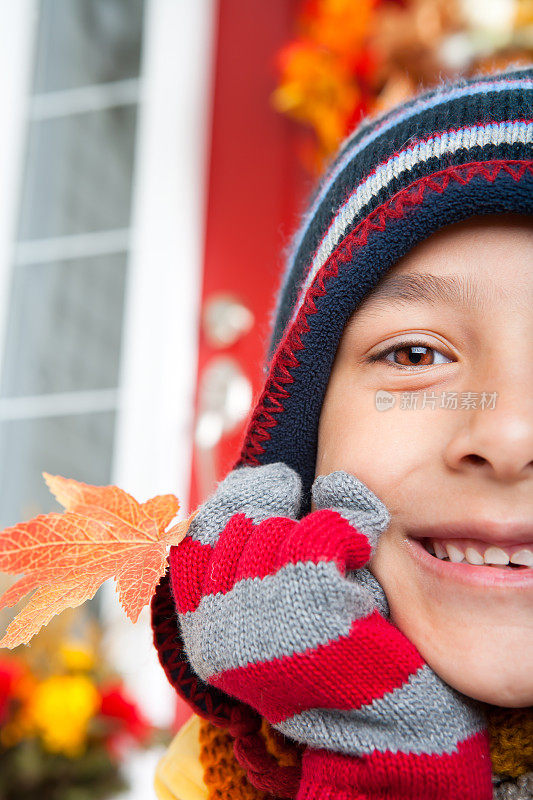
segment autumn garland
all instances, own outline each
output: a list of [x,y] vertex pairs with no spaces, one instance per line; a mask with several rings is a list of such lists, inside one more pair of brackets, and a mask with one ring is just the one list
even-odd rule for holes
[[278,85],[271,98],[276,110],[303,125],[311,135],[300,142],[300,159],[315,177],[322,173],[329,158],[362,118],[378,114],[410,97],[422,88],[430,88],[444,78],[460,74],[470,75],[530,61],[533,50],[533,6],[529,0],[511,0],[507,30],[484,27],[465,12],[466,4],[460,0],[310,0],[302,0],[296,17],[294,37],[277,52]]

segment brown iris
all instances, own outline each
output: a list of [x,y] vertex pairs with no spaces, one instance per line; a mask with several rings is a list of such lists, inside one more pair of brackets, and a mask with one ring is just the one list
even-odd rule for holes
[[407,345],[394,350],[394,362],[406,366],[423,366],[433,364],[433,349],[428,347],[417,345]]

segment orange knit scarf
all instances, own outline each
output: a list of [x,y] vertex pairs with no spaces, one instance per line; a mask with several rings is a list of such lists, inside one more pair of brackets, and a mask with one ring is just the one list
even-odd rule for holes
[[[200,723],[200,759],[204,769],[204,781],[208,789],[209,800],[270,800],[273,796],[256,788],[250,783],[244,770],[236,760],[233,750],[233,740],[229,733],[202,719]],[[489,726],[490,748],[493,773],[515,778],[533,769],[533,708],[509,709],[491,707],[489,714]],[[289,740],[273,728],[264,718],[260,729],[268,752],[272,754],[280,766],[296,766],[300,761],[303,747]]]

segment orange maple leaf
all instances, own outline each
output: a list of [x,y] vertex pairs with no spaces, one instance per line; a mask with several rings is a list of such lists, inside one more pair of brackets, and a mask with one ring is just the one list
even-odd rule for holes
[[196,512],[166,531],[179,509],[179,500],[172,494],[156,496],[140,504],[129,494],[116,486],[95,486],[43,472],[46,483],[66,512],[42,514],[29,521],[7,528],[0,532],[0,572],[23,575],[0,598],[0,608],[14,605],[32,591],[36,590],[24,607],[8,626],[0,646],[10,648],[27,643],[37,631],[63,610],[77,606],[93,596],[105,580],[114,578],[119,599],[128,617],[135,622],[144,606],[149,602],[166,568],[167,546],[177,544],[184,538]]

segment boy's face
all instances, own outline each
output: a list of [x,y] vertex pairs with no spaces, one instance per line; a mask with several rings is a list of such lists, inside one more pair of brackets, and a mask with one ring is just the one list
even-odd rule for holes
[[[447,683],[467,695],[492,704],[519,708],[533,703],[533,568],[471,565],[492,546],[509,555],[526,550],[518,559],[533,561],[533,232],[526,217],[479,217],[445,228],[421,243],[391,269],[348,322],[338,348],[320,418],[316,476],[341,469],[355,475],[381,498],[391,513],[391,524],[382,536],[369,566],[387,595],[393,621],[414,644],[434,671]],[[442,555],[449,545],[453,561],[437,559],[423,545],[432,540]],[[378,389],[388,393],[393,407],[375,406]],[[455,564],[458,552],[467,553],[467,560]],[[506,559],[497,549],[490,554]]]

